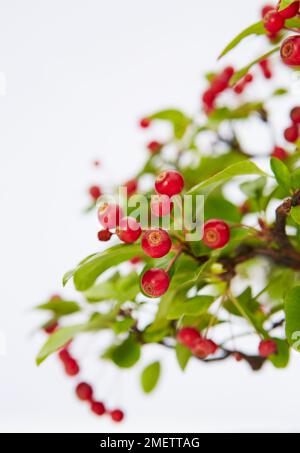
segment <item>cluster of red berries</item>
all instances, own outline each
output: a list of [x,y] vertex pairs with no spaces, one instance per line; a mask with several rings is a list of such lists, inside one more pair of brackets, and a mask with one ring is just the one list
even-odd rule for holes
[[287,128],[285,129],[284,134],[285,139],[289,142],[294,143],[297,141],[300,135],[300,107],[298,106],[294,108],[293,108],[290,113],[291,125]]
[[[93,394],[93,390],[92,386],[84,382],[80,382],[76,387],[75,391],[78,398],[82,401],[86,401],[90,404],[90,408],[93,413],[99,416],[106,414],[110,415],[113,421],[118,422],[122,421],[124,417],[124,413],[120,409],[116,409],[109,411],[106,409],[103,403],[94,399]],[[80,372],[80,367],[77,360],[72,356],[69,350],[70,343],[69,343],[58,352],[58,356],[64,367],[65,372],[68,376],[73,377],[77,376]],[[58,327],[58,323],[56,322],[51,324],[52,327],[55,323],[55,328],[44,328],[44,331],[49,334],[53,333]]]
[[299,13],[300,3],[299,1],[295,1],[290,5],[286,8],[280,11],[279,12],[280,1],[276,8],[270,5],[265,6],[262,11],[264,26],[269,35],[274,38],[285,26],[285,21],[294,17]]
[[230,81],[234,73],[234,68],[228,65],[221,73],[214,76],[211,81],[210,86],[202,95],[202,100],[204,107],[205,112],[208,113],[212,112],[214,110],[216,101],[218,96],[225,91],[229,87]]
[[210,355],[216,354],[218,347],[213,341],[203,337],[202,336],[199,331],[194,328],[190,327],[184,327],[178,331],[177,336],[177,341],[191,350],[192,354],[199,358],[204,359]]
[[248,85],[252,83],[254,79],[254,76],[250,73],[248,73],[240,82],[236,84],[234,88],[234,92],[237,94],[242,94],[247,86]]

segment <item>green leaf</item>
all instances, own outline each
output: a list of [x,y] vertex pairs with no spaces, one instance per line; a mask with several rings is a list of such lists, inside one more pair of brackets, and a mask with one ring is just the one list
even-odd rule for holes
[[136,341],[133,335],[130,335],[123,343],[115,347],[111,354],[111,358],[114,363],[121,368],[129,368],[136,364],[140,358],[141,350],[140,345]]
[[300,206],[295,206],[297,207],[292,207],[291,212],[291,216],[295,223],[298,223],[296,224],[300,225]]
[[203,195],[208,196],[210,193],[236,176],[249,175],[255,175],[267,176],[267,174],[256,166],[253,162],[249,161],[242,161],[228,167],[222,171],[193,187],[187,194],[190,195]]
[[280,47],[276,47],[271,50],[253,61],[248,65],[238,71],[235,72],[230,81],[230,86],[234,85],[242,78],[247,74],[252,67],[261,61],[266,59],[276,52],[280,51]]
[[293,270],[281,267],[276,268],[272,267],[270,270],[269,279],[269,283],[267,289],[268,295],[269,293],[270,298],[276,301],[282,301],[286,293],[290,288],[294,286],[295,278],[295,273]]
[[276,368],[284,368],[288,365],[290,356],[289,349],[289,347],[286,341],[281,339],[273,338],[271,339],[276,342],[277,348],[277,353],[270,356],[268,358],[273,364]]
[[80,307],[78,303],[73,301],[67,301],[59,299],[60,300],[48,301],[47,303],[37,306],[36,309],[43,310],[48,310],[54,313],[56,317],[68,315],[75,313],[79,311],[80,311]]
[[188,363],[188,362],[192,355],[190,349],[179,343],[177,343],[176,346],[176,357],[180,367],[181,368],[183,372],[184,371]]
[[[255,313],[259,307],[259,303],[254,299],[252,297],[252,291],[250,287],[247,287],[237,298],[238,301],[242,308],[248,312],[253,313]],[[229,299],[224,302],[223,307],[230,313],[240,317],[243,316],[236,305],[230,300]]]
[[280,160],[276,158],[272,157],[270,162],[272,170],[278,183],[282,188],[288,192],[290,191],[290,186],[291,176],[288,169],[284,163]]
[[288,90],[285,88],[278,88],[274,90],[272,94],[272,96],[282,96],[288,94]]
[[279,9],[280,11],[286,8],[291,4],[295,2],[295,0],[281,0],[280,3]]
[[66,327],[60,329],[51,334],[44,345],[39,352],[37,356],[36,361],[37,365],[41,364],[49,355],[55,352],[66,345],[70,340],[72,340],[75,335],[85,330],[85,326],[86,325],[82,324]]
[[[110,248],[100,253],[94,255],[79,264],[72,272],[75,286],[78,291],[84,291],[90,288],[95,282],[98,277],[109,268],[113,267],[138,255],[141,255],[141,246],[137,244],[126,245],[122,244]],[[68,278],[70,278],[70,273],[68,273]]]
[[286,334],[287,340],[291,347],[300,353],[300,286],[296,286],[288,291],[286,295],[284,304],[285,308],[286,324]]
[[103,282],[96,284],[87,290],[84,294],[88,301],[92,303],[97,302],[112,300],[116,300],[120,302],[130,301],[135,299],[136,295],[140,292],[139,279],[139,275],[135,272],[131,272],[129,275],[122,276],[118,273],[114,274],[111,278]]
[[167,315],[167,319],[173,320],[181,318],[181,316],[185,315],[192,316],[199,316],[202,314],[206,313],[208,309],[214,301],[214,297],[210,296],[206,296],[197,296],[190,299],[187,299],[183,301],[176,301],[171,305]]
[[174,109],[170,109],[166,110],[163,110],[146,117],[148,117],[151,121],[156,119],[165,121],[169,121],[173,126],[174,134],[177,139],[181,139],[183,136],[187,128],[191,124],[191,119],[182,112],[178,110]]
[[156,361],[146,367],[143,371],[141,377],[141,384],[142,388],[145,393],[149,393],[153,391],[157,384],[160,376],[161,366],[160,367],[160,362]]
[[128,332],[135,323],[135,320],[129,317],[127,317],[122,320],[116,321],[113,325],[112,327],[115,333],[118,334],[124,333]]
[[298,168],[292,172],[291,177],[291,184],[293,189],[296,190],[300,188],[300,168]]
[[229,52],[233,49],[243,40],[247,37],[251,35],[261,35],[266,33],[264,26],[262,21],[256,22],[258,23],[253,24],[244,30],[231,41],[222,52],[218,58],[219,59],[226,55]]
[[250,198],[255,198],[253,199],[258,200],[262,197],[263,193],[266,183],[266,179],[265,177],[261,177],[254,180],[245,182],[240,185],[240,188],[244,194],[248,196]]

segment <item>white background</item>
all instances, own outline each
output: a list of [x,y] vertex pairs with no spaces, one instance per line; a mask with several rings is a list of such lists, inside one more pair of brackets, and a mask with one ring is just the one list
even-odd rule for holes
[[[97,223],[94,215],[83,216],[81,209],[87,204],[86,187],[93,182],[106,185],[128,179],[145,159],[144,142],[154,137],[152,132],[141,132],[137,126],[138,117],[161,108],[178,106],[192,113],[198,108],[203,81],[200,74],[215,67],[215,59],[222,48],[237,32],[257,19],[262,1],[218,0],[209,2],[202,0],[109,0],[58,0],[44,1],[0,0],[0,70],[6,77],[6,95],[0,97],[0,165],[1,229],[0,243],[1,269],[1,301],[0,332],[6,339],[6,354],[0,357],[0,431],[90,431],[94,432],[125,431],[163,432],[240,431],[299,431],[299,383],[300,359],[294,356],[289,370],[277,371],[270,367],[254,375],[245,364],[232,361],[208,367],[193,362],[184,375],[179,371],[174,356],[158,348],[145,352],[143,364],[154,358],[164,358],[164,372],[160,388],[150,397],[142,396],[138,383],[139,369],[122,373],[110,365],[94,364],[98,346],[95,341],[77,346],[83,358],[84,376],[96,383],[98,395],[111,405],[121,405],[127,412],[127,421],[120,425],[93,416],[73,396],[74,382],[64,376],[55,357],[37,369],[33,360],[45,337],[33,332],[42,319],[31,307],[41,302],[53,292],[61,291],[61,276],[82,258],[100,247],[96,239]],[[233,61],[247,62],[264,42],[252,42],[232,54]],[[92,168],[91,162],[96,157],[104,163],[100,171]],[[64,294],[72,296],[72,288],[67,288]]]

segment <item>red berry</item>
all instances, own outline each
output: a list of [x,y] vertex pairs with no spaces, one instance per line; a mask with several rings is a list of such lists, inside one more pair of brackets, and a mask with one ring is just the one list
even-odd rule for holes
[[163,145],[157,141],[152,141],[148,143],[147,147],[150,152],[154,154],[159,152],[161,149]]
[[169,197],[165,195],[156,195],[151,197],[151,202],[150,206],[152,214],[157,217],[162,217],[166,216],[170,214],[173,208],[173,204]]
[[102,402],[92,401],[91,402],[91,411],[96,414],[96,415],[101,416],[106,412],[104,404]]
[[222,73],[221,72],[221,77],[227,81],[228,84],[230,80],[234,74],[235,71],[233,67],[229,66],[225,68],[224,69]]
[[143,118],[139,121],[141,122],[139,123],[141,128],[148,128],[150,126],[151,122],[152,121],[148,118]]
[[261,14],[263,19],[268,12],[269,14],[269,12],[274,10],[274,7],[271,5],[265,5],[262,9]]
[[292,143],[296,142],[299,137],[299,127],[297,124],[293,124],[284,131],[284,136],[287,141]]
[[126,217],[121,219],[118,227],[116,231],[116,233],[120,240],[126,243],[132,243],[138,240],[142,232],[142,230],[140,224],[132,217]]
[[101,230],[97,233],[98,239],[99,241],[103,241],[104,242],[109,241],[112,235],[112,233],[107,229],[103,229],[105,230]]
[[99,208],[98,213],[98,217],[99,221],[104,228],[107,229],[115,228],[119,223],[121,218],[123,217],[123,212],[122,208],[118,205],[117,204],[113,204],[103,203]]
[[95,200],[97,200],[101,195],[101,190],[99,186],[91,186],[89,189],[89,193],[91,197]]
[[265,78],[268,79],[272,78],[272,71],[270,69],[269,61],[268,59],[264,59],[259,62],[259,65],[262,71]]
[[92,387],[88,383],[82,382],[76,386],[76,387],[75,391],[77,395],[78,398],[83,401],[91,401],[93,393],[93,391]]
[[280,31],[284,26],[285,21],[283,17],[275,10],[272,10],[267,13],[263,18],[264,22],[265,29],[270,33],[276,33]]
[[291,119],[293,123],[298,124],[300,124],[300,107],[297,107],[293,108],[290,114]]
[[142,277],[141,284],[143,291],[147,296],[156,298],[161,296],[167,292],[170,283],[170,279],[168,273],[162,269],[154,268],[145,272]]
[[202,98],[203,103],[209,106],[212,106],[215,100],[215,96],[216,98],[214,91],[212,89],[208,89],[203,93]]
[[[212,81],[211,86],[209,92],[211,92],[216,96],[224,91],[225,91],[228,86],[228,82],[227,78],[223,77],[221,76],[223,75],[218,75],[220,76],[216,76]],[[212,102],[205,102],[209,105],[213,103],[214,99],[214,97]],[[209,94],[205,96],[209,101],[209,98],[210,94]]]
[[194,328],[190,327],[186,327],[179,330],[176,337],[178,342],[184,345],[189,348],[192,348],[197,340],[199,340],[201,337],[200,333]]
[[292,3],[287,7],[279,12],[280,16],[284,19],[290,19],[294,17],[299,13],[300,3],[299,1],[296,1]]
[[192,353],[196,356],[200,358],[205,358],[209,355],[214,354],[218,348],[218,347],[212,340],[208,340],[203,338],[201,338],[195,342],[192,348]]
[[261,357],[265,357],[265,358],[269,356],[277,353],[277,347],[276,343],[272,340],[262,340],[259,345],[259,354]]
[[290,36],[282,42],[280,52],[283,63],[284,63],[289,66],[294,67],[300,66],[300,36]]
[[173,170],[165,171],[160,173],[156,179],[155,185],[155,189],[157,193],[171,197],[178,194],[183,190],[184,186],[184,180],[182,176],[179,172]]
[[134,257],[129,260],[131,264],[137,264],[142,262],[143,260],[142,261],[141,257],[137,256],[135,257]]
[[113,421],[117,422],[121,422],[123,420],[124,416],[124,415],[123,411],[122,411],[118,409],[111,411],[110,414]]
[[69,352],[65,347],[64,349],[60,350],[58,354],[61,361],[64,363],[68,362],[72,358]]
[[288,154],[283,148],[279,147],[276,146],[271,156],[276,158],[280,160],[284,160],[285,159],[289,156]]
[[243,357],[241,353],[237,352],[236,351],[233,355],[236,361],[239,362],[243,360]]
[[161,229],[152,229],[145,231],[142,238],[141,245],[143,249],[146,254],[153,258],[160,258],[166,255],[170,251],[172,244],[169,234],[165,230]]
[[245,86],[244,87],[244,83],[240,82],[242,83],[237,84],[234,88],[234,92],[237,94],[242,94],[244,90]]
[[77,362],[77,361],[72,358],[71,358],[64,363],[65,367],[65,370],[66,374],[70,376],[74,376],[78,374],[80,370],[79,366]]
[[129,197],[134,194],[137,190],[138,186],[138,181],[136,179],[132,179],[125,183],[124,186],[125,187],[127,188],[127,196]]
[[44,331],[48,334],[52,334],[53,332],[57,330],[58,326],[58,322],[57,321],[53,321],[44,327]]
[[227,223],[221,220],[212,219],[206,222],[203,227],[203,237],[202,239],[206,246],[213,249],[223,248],[229,241],[230,237],[230,229]]

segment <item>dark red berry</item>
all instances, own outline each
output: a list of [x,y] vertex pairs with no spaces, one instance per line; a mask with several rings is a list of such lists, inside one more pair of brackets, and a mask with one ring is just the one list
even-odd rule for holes
[[211,340],[200,338],[194,344],[192,348],[192,353],[196,356],[200,358],[205,358],[210,355],[215,353],[218,348],[218,346]]
[[102,402],[92,401],[91,402],[91,411],[96,414],[96,415],[101,416],[106,412],[104,404]]
[[152,121],[148,118],[143,118],[139,121],[141,122],[139,123],[141,128],[148,128],[150,126],[151,122]]
[[78,364],[76,360],[72,358],[71,358],[65,362],[64,363],[65,367],[65,371],[67,375],[71,376],[75,376],[79,373],[80,369]]
[[292,124],[291,126],[286,129],[285,128],[284,135],[285,139],[289,142],[293,143],[296,142],[299,137],[299,126],[296,124]]
[[98,240],[104,242],[109,241],[113,233],[112,233],[107,229],[103,229],[105,230],[101,230],[97,233],[98,239]]
[[170,251],[172,244],[169,234],[165,230],[161,229],[150,229],[145,232],[142,237],[141,245],[143,249],[146,254],[153,258],[160,258],[166,255]]
[[138,186],[138,181],[135,179],[131,179],[133,180],[130,180],[124,184],[124,188],[125,186],[127,190],[127,196],[129,197],[135,193],[136,193]]
[[239,362],[243,360],[243,357],[241,353],[237,352],[236,351],[233,355],[236,361]]
[[63,348],[65,349],[60,350],[58,354],[61,361],[64,363],[68,362],[72,358],[68,350],[69,349]]
[[124,415],[123,411],[122,411],[118,409],[111,411],[110,414],[113,421],[117,422],[121,422],[123,420],[124,416]]
[[215,98],[216,97],[214,91],[212,89],[208,89],[203,93],[202,98],[203,103],[209,106],[212,106],[214,104]]
[[97,200],[101,195],[101,190],[99,186],[91,186],[89,189],[89,193],[91,197],[95,200]]
[[150,206],[152,214],[157,217],[164,217],[170,214],[173,208],[173,204],[169,197],[165,195],[157,195],[151,197],[151,201]]
[[118,228],[116,229],[116,233],[120,240],[126,243],[133,243],[138,240],[142,232],[142,230],[140,224],[132,217],[125,217],[120,220]]
[[179,330],[176,337],[178,342],[189,348],[191,348],[194,346],[195,342],[201,338],[199,331],[194,328],[190,327],[186,327]]
[[213,219],[206,222],[203,227],[203,237],[202,239],[206,246],[213,249],[223,248],[230,240],[230,229],[227,223],[221,220]]
[[300,124],[300,107],[296,107],[292,109],[290,115],[292,122],[296,124]]
[[184,186],[184,180],[182,176],[179,172],[172,170],[168,170],[170,171],[165,171],[159,174],[157,178],[156,177],[155,188],[156,192],[162,195],[166,195],[170,197],[179,194],[183,190]]
[[262,8],[261,15],[263,19],[268,12],[269,14],[269,12],[274,10],[274,6],[270,5],[266,5]]
[[296,67],[300,66],[300,36],[290,36],[282,42],[280,52],[283,63],[287,65],[292,67]]
[[149,151],[153,154],[159,153],[163,145],[157,141],[152,141],[148,143],[147,147]]
[[98,217],[99,221],[104,228],[106,229],[110,229],[114,228],[119,225],[120,220],[123,216],[123,211],[121,207],[119,205],[111,203],[112,204],[104,203],[99,207],[98,213]]
[[240,83],[236,85],[235,84],[234,91],[237,95],[238,93],[238,95],[243,93],[245,87],[244,83],[240,82],[242,83]]
[[152,297],[154,298],[159,297],[166,293],[169,287],[170,281],[169,276],[167,272],[161,269],[154,268],[145,272],[142,277],[141,284],[143,291],[148,297]]
[[278,12],[283,19],[290,19],[294,17],[299,13],[300,3],[299,1],[296,1],[292,3],[284,9]]
[[44,327],[44,331],[48,334],[51,334],[57,330],[58,326],[58,322],[56,321],[51,321],[49,324]]
[[250,73],[248,73],[245,77],[244,79],[245,83],[250,83],[252,82],[254,78],[252,74]]
[[88,383],[82,382],[76,386],[76,387],[75,391],[78,398],[83,401],[91,401],[93,393],[93,391],[92,387]]
[[265,358],[269,356],[277,353],[277,347],[276,343],[272,340],[262,340],[259,345],[259,354],[261,357],[265,357]]
[[280,31],[284,26],[285,21],[283,17],[275,10],[271,10],[273,11],[269,11],[263,18],[264,22],[264,26],[266,30],[270,33],[276,33]]
[[272,157],[274,157],[280,160],[285,160],[289,155],[283,148],[275,146],[274,150],[272,154]]

